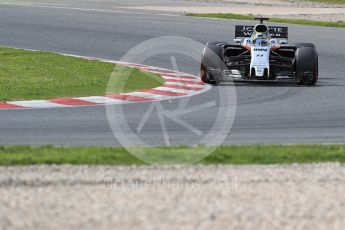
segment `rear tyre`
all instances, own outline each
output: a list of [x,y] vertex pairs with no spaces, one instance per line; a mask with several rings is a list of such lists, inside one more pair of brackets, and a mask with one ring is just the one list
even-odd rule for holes
[[224,65],[223,58],[223,46],[221,46],[225,43],[217,42],[208,42],[205,47],[201,61],[200,76],[201,80],[205,83],[208,84],[212,84],[214,85],[219,83],[217,80],[217,76],[215,76],[215,73],[211,73],[208,69],[222,69],[223,65]]
[[313,44],[305,43],[308,46],[302,46],[297,48],[296,53],[296,61],[295,70],[297,77],[299,86],[300,85],[315,85],[318,79],[318,55],[314,45]]

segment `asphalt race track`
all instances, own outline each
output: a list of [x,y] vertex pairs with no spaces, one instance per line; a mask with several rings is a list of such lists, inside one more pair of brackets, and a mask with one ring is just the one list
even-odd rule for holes
[[[320,79],[316,87],[299,87],[295,85],[249,84],[235,86],[237,98],[236,116],[231,130],[225,139],[224,144],[309,143],[345,143],[345,81],[344,68],[345,60],[344,29],[298,26],[290,25],[289,30],[290,42],[311,42],[316,44],[319,54]],[[22,48],[43,50],[117,60],[121,59],[130,49],[146,40],[162,36],[179,36],[189,38],[204,44],[208,41],[231,41],[234,34],[234,26],[245,22],[191,18],[178,15],[173,16],[156,13],[132,12],[85,10],[5,5],[0,5],[0,45]],[[89,107],[25,110],[0,110],[0,145],[22,144],[35,145],[49,144],[58,145],[103,145],[116,146],[120,144],[114,136],[107,120],[106,110],[104,106]],[[181,144],[198,144],[198,137],[206,134],[213,128],[218,128],[220,132],[228,132],[218,126],[212,127],[216,116],[224,122],[231,122],[232,119],[219,114],[219,105],[234,110],[234,105],[229,99],[229,104],[218,104],[219,97],[235,87],[229,86],[219,86],[186,102],[185,109],[215,101],[215,105],[198,111],[184,114],[179,118],[185,122],[179,124],[166,118],[165,128],[160,127],[159,116],[152,115],[143,127],[140,134],[143,141],[152,145]],[[176,63],[171,61],[171,55],[150,58],[147,63],[155,66],[172,69],[177,65],[179,70],[191,74],[197,74],[199,66],[197,62],[185,57],[180,57],[176,53]],[[128,124],[135,131],[149,105],[145,103],[126,105],[120,109],[125,112]],[[165,110],[174,110],[181,102],[167,101],[161,103]],[[186,128],[185,123],[190,124],[195,130]],[[168,134],[169,142],[164,138],[164,134]]]

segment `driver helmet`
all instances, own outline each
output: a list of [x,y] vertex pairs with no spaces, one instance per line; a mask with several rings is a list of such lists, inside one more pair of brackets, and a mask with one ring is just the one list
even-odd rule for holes
[[268,43],[268,38],[266,34],[262,33],[256,33],[253,38],[253,43],[257,45],[261,45],[264,46],[268,45],[269,41]]

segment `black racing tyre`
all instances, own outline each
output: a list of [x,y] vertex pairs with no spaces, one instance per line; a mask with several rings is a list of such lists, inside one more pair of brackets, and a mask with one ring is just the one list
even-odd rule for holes
[[[304,46],[302,47],[298,47],[296,51],[296,61],[295,70],[297,75],[298,83],[298,84],[303,85],[315,85],[318,79],[318,55],[316,50],[315,47],[311,46]],[[305,76],[305,73],[311,73],[312,77],[312,78]]]
[[216,69],[220,69],[224,65],[223,58],[223,51],[222,42],[208,42],[205,47],[201,61],[200,76],[201,80],[205,83],[210,84],[217,84],[216,77],[216,76],[208,71],[209,68]]

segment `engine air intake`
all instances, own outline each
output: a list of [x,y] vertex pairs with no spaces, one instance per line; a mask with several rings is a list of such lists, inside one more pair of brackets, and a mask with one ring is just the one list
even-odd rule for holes
[[265,25],[262,24],[255,26],[254,30],[259,33],[266,33],[268,31],[268,27]]

